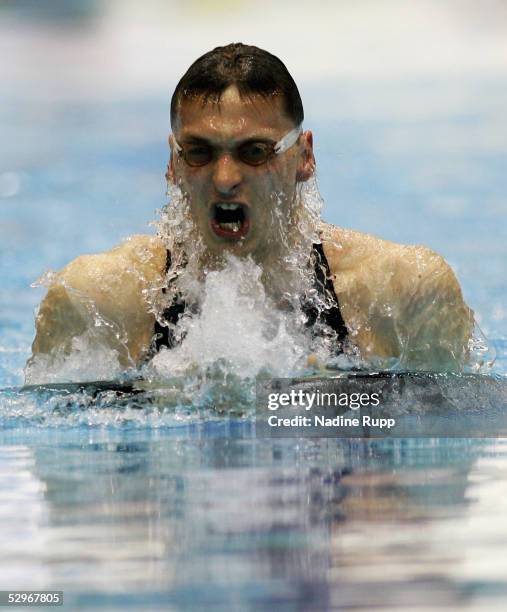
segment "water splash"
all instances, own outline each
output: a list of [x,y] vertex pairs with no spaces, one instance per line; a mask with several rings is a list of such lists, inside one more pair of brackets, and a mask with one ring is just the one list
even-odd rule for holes
[[331,329],[319,336],[324,339],[319,343],[305,327],[306,318],[301,309],[301,296],[310,296],[317,309],[326,307],[325,297],[315,294],[313,264],[309,257],[314,243],[320,242],[319,233],[320,214],[323,203],[315,179],[298,185],[290,211],[291,221],[283,217],[279,200],[288,196],[282,193],[271,193],[270,217],[271,249],[261,260],[255,254],[239,258],[226,251],[218,256],[211,256],[191,216],[189,201],[178,186],[168,184],[169,204],[162,210],[156,226],[172,255],[172,265],[167,275],[165,302],[158,302],[156,314],[161,325],[170,325],[159,314],[177,298],[188,304],[198,304],[199,315],[186,314],[170,330],[182,343],[172,350],[163,350],[151,360],[149,376],[166,376],[179,375],[199,368],[205,370],[220,362],[221,368],[237,377],[250,378],[264,370],[274,375],[285,376],[302,371],[310,354],[315,352],[321,361],[331,356],[330,346],[335,335]]
[[175,327],[175,336],[182,338],[181,344],[172,350],[162,349],[151,361],[151,368],[159,375],[180,375],[195,367],[208,368],[220,360],[232,374],[243,377],[254,377],[259,371],[266,369],[279,376],[286,376],[302,368],[310,351],[309,331],[304,329],[304,316],[300,309],[293,311],[280,311],[266,293],[264,286],[261,280],[262,270],[250,257],[243,259],[228,255],[224,269],[207,273],[206,278],[200,289],[200,316],[183,316]]
[[120,376],[123,370],[120,364],[117,351],[102,344],[93,329],[87,331],[83,334],[72,339],[70,354],[61,349],[49,354],[39,353],[31,357],[25,369],[25,380],[26,384],[81,381],[106,380],[112,380]]
[[472,338],[470,339],[468,348],[469,352],[469,362],[465,371],[487,374],[491,373],[497,357],[497,354],[494,345],[489,342],[479,325],[475,320]]

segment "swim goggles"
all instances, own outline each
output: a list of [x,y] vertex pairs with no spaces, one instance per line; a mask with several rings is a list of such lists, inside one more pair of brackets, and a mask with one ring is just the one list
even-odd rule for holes
[[[250,140],[241,144],[234,149],[234,155],[242,162],[248,165],[254,166],[258,166],[267,162],[272,156],[282,154],[294,145],[302,132],[302,126],[299,125],[285,135],[276,143],[267,142],[260,140]],[[211,162],[216,156],[216,148],[204,142],[188,143],[180,145],[173,136],[173,144],[176,151],[185,161],[190,167],[196,167],[203,166]]]

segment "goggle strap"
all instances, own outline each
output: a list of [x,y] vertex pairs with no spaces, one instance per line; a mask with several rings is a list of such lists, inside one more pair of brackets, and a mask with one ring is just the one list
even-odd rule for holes
[[175,137],[173,133],[173,144],[176,151],[179,155],[182,151],[182,148],[180,144],[177,142]]
[[281,139],[275,144],[274,149],[274,153],[278,154],[282,153],[286,151],[296,143],[299,137],[302,132],[302,125],[300,125],[295,128],[289,132]]

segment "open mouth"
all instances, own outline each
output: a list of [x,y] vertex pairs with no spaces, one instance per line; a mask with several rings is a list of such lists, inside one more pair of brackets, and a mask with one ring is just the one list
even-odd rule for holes
[[240,203],[230,202],[220,202],[213,205],[212,209],[211,226],[214,233],[219,237],[239,239],[247,235],[250,225],[248,215],[248,210],[246,205]]

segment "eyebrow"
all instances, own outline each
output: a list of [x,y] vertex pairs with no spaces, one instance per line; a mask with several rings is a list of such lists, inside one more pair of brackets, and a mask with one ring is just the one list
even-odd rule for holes
[[[209,146],[216,146],[213,142],[201,136],[190,134],[177,141],[182,144],[203,144]],[[266,137],[256,136],[252,136],[254,137],[249,137],[243,140],[238,141],[235,145],[237,147],[253,143],[258,143],[260,142],[268,144],[274,144],[278,141]]]

